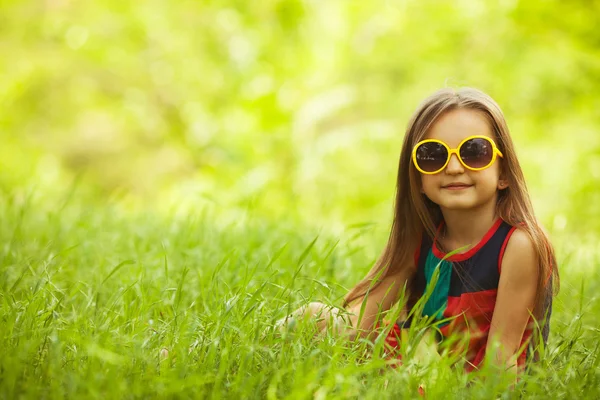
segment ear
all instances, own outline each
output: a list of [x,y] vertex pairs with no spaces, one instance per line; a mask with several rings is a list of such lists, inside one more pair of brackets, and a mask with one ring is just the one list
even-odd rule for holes
[[502,178],[504,177],[500,177],[500,178],[497,185],[498,190],[502,190],[507,188],[509,186],[508,181],[509,180]]
[[506,179],[506,174],[505,169],[503,164],[501,162],[500,167],[500,173],[498,181],[497,188],[498,190],[502,190],[507,188],[509,187],[509,183],[507,177]]

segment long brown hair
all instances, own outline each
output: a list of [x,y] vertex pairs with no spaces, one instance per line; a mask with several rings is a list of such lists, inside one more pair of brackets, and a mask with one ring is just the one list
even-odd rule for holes
[[442,217],[440,207],[428,199],[421,191],[421,177],[411,161],[411,152],[415,144],[422,140],[432,125],[442,114],[455,109],[471,109],[482,113],[487,119],[496,139],[496,143],[503,155],[501,170],[508,182],[508,188],[499,191],[496,208],[497,215],[509,224],[524,230],[530,237],[536,248],[539,269],[535,305],[533,312],[537,319],[543,318],[545,295],[550,279],[554,291],[558,290],[559,278],[554,250],[546,234],[536,219],[522,170],[516,156],[509,130],[500,107],[490,96],[476,89],[470,88],[455,89],[441,89],[423,101],[411,118],[404,139],[400,156],[397,181],[397,188],[392,226],[388,241],[379,259],[366,276],[345,296],[344,303],[346,305],[364,296],[369,289],[378,286],[385,277],[402,274],[413,265],[413,255],[420,242],[422,235],[426,234],[433,240],[436,228]]

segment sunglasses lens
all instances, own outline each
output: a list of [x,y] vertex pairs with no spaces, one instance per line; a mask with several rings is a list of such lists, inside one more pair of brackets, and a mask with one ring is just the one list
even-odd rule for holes
[[494,153],[492,143],[488,140],[481,138],[473,138],[462,144],[459,151],[460,157],[466,165],[472,168],[482,168],[486,167],[491,163]]
[[416,160],[420,169],[426,172],[435,172],[441,169],[445,165],[448,158],[448,152],[445,146],[439,143],[433,142],[429,142],[419,145],[416,151]]

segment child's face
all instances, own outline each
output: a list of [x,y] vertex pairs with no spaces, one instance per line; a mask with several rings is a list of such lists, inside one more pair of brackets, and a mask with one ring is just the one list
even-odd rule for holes
[[[469,170],[463,166],[454,153],[444,170],[434,175],[421,174],[422,190],[428,198],[443,209],[454,210],[466,210],[480,207],[486,204],[496,204],[497,190],[505,188],[507,184],[505,180],[500,179],[500,165],[498,159],[490,166],[484,170],[476,171]],[[496,140],[484,115],[477,111],[466,109],[457,109],[448,112],[441,116],[433,125],[424,139],[435,139],[443,141],[452,149],[456,148],[465,138],[475,135],[483,135]]]

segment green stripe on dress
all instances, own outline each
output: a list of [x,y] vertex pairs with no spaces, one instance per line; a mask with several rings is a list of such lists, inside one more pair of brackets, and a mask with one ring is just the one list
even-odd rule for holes
[[438,259],[431,250],[428,253],[424,269],[426,281],[426,286],[425,293],[427,293],[431,290],[430,288],[434,274],[437,268],[439,268],[439,275],[432,292],[430,296],[427,300],[424,306],[423,313],[424,316],[435,316],[436,320],[443,319],[443,313],[447,306],[452,268],[452,263],[448,261]]

